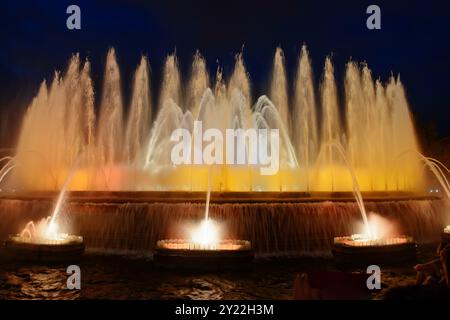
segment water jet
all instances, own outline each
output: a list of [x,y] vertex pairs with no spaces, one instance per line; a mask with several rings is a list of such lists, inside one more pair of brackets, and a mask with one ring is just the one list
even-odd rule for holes
[[382,224],[377,226],[374,222],[370,223],[367,215],[359,185],[352,165],[347,158],[342,145],[334,141],[331,146],[337,149],[340,155],[344,161],[352,178],[354,195],[363,219],[364,227],[364,233],[334,238],[332,253],[336,263],[342,266],[366,266],[372,264],[401,264],[410,261],[414,261],[416,258],[417,245],[411,236],[406,236],[380,235],[380,229],[384,229],[389,222],[385,219]]
[[240,240],[221,239],[220,228],[217,222],[213,221],[209,216],[211,193],[211,170],[208,171],[208,188],[204,218],[199,224],[190,230],[191,235],[191,239],[175,239],[161,240],[157,242],[154,258],[155,263],[160,266],[171,268],[196,269],[210,269],[214,270],[221,269],[241,268],[246,267],[253,260],[254,254],[250,241]]
[[[28,223],[24,230],[20,234],[12,235],[3,243],[3,250],[6,258],[16,261],[39,263],[76,262],[80,259],[84,252],[85,246],[82,237],[59,232],[56,224],[49,228],[50,217],[37,224],[41,226],[35,227],[33,222]],[[42,229],[45,225],[45,229]]]
[[58,196],[52,215],[42,219],[36,224],[32,221],[28,222],[23,230],[18,234],[9,236],[8,240],[4,244],[4,249],[6,257],[14,260],[43,263],[50,263],[68,261],[75,261],[80,259],[84,252],[85,248],[83,237],[60,232],[58,223],[56,219],[61,211],[67,188],[73,177],[73,169],[72,173],[67,177],[63,187]]

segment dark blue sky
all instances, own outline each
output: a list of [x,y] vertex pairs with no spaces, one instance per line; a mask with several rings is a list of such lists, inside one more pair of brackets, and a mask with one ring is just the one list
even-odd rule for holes
[[[0,36],[0,117],[0,135],[11,129],[8,121],[20,118],[24,107],[36,91],[41,79],[51,79],[54,69],[64,70],[71,53],[79,52],[83,58],[88,57],[93,62],[93,74],[97,92],[101,90],[101,82],[106,53],[111,45],[116,48],[123,79],[123,88],[127,99],[133,71],[142,53],[149,55],[152,71],[152,82],[158,83],[164,57],[176,48],[184,75],[188,72],[193,53],[198,49],[206,57],[210,71],[214,72],[218,61],[228,75],[232,68],[235,54],[244,46],[244,58],[253,83],[254,97],[266,91],[274,50],[279,44],[285,51],[289,72],[292,81],[300,45],[305,42],[309,47],[315,70],[315,78],[319,80],[325,56],[332,53],[336,68],[336,78],[342,83],[344,67],[349,58],[360,61],[367,61],[375,76],[385,80],[392,72],[401,74],[415,118],[421,126],[432,121],[437,125],[441,136],[450,134],[450,108],[448,108],[450,64],[450,1],[300,1],[270,0],[248,1],[135,1],[131,0],[101,1],[60,0],[50,1],[7,1],[0,2],[1,21]],[[366,28],[366,7],[371,4],[379,4],[382,14],[382,30],[371,31]],[[80,5],[82,15],[82,30],[71,31],[66,28],[66,7],[71,4]]]

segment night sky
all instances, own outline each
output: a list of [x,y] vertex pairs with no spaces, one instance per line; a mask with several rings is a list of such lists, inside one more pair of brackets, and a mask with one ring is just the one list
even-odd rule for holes
[[[254,97],[267,92],[272,60],[276,46],[281,46],[285,52],[289,77],[292,84],[301,43],[307,43],[313,62],[316,81],[320,80],[324,58],[332,53],[341,95],[345,64],[351,58],[357,61],[367,61],[375,78],[387,79],[392,72],[401,75],[418,128],[429,128],[435,126],[440,137],[450,135],[450,111],[448,107],[450,64],[450,1],[444,1],[300,1],[269,0],[249,1],[124,1],[37,0],[33,1],[0,1],[1,20],[0,25],[0,148],[14,144],[15,123],[21,119],[24,109],[38,89],[39,83],[44,79],[50,80],[55,69],[64,70],[72,53],[79,52],[82,58],[89,58],[93,65],[93,76],[98,97],[100,89],[106,54],[109,47],[115,46],[121,70],[125,102],[129,99],[132,75],[142,54],[148,55],[151,64],[152,82],[158,85],[163,62],[167,54],[176,50],[185,79],[188,73],[192,57],[197,49],[206,57],[212,75],[219,64],[229,76],[234,64],[234,55],[243,49],[245,62],[252,81]],[[366,7],[372,3],[381,6],[382,29],[370,31],[366,27]],[[81,30],[67,30],[66,25],[66,7],[75,3],[81,7]]]

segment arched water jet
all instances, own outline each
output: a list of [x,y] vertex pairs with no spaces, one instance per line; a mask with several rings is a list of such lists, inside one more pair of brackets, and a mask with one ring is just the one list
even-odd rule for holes
[[59,194],[53,211],[49,222],[47,227],[46,236],[48,237],[55,236],[58,230],[56,225],[55,222],[61,210],[61,209],[68,187],[74,176],[76,171],[76,167],[75,169],[74,167],[68,176],[64,184],[62,189]]
[[[0,163],[4,161],[8,161],[6,163],[3,167],[0,167],[0,186],[2,182],[8,173],[18,165],[13,163],[17,160],[15,160],[15,157],[7,156],[6,157],[0,158]],[[0,190],[1,191],[2,191],[1,187]]]
[[[294,149],[289,138],[288,132],[286,127],[284,124],[278,111],[272,102],[265,96],[261,96],[256,103],[254,109],[254,114],[260,114],[263,119],[265,119],[265,124],[268,126],[263,129],[279,129],[281,132],[281,144],[282,148],[280,151],[280,165],[286,165],[292,168],[298,168],[298,162],[295,153]],[[260,128],[257,122],[256,128]]]
[[350,265],[365,266],[373,262],[377,262],[381,261],[385,264],[401,264],[407,262],[414,261],[417,256],[417,245],[412,237],[403,235],[399,236],[381,236],[372,230],[368,220],[366,211],[357,179],[353,167],[349,162],[343,148],[340,144],[333,142],[332,144],[339,152],[347,166],[352,178],[355,197],[362,216],[365,227],[365,233],[348,236],[335,237],[332,252],[337,263],[343,265]]
[[[150,134],[150,138],[148,143],[144,170],[152,166],[152,170],[156,169],[157,170],[162,166],[164,166],[170,158],[170,148],[166,145],[170,144],[170,136],[173,130],[177,128],[185,128],[186,123],[185,123],[184,119],[188,118],[192,119],[192,114],[188,110],[185,114],[178,105],[171,99],[167,101],[159,112],[154,124],[153,128]],[[187,123],[192,125],[191,120]],[[165,149],[161,146],[167,147]]]
[[52,215],[42,219],[35,224],[33,221],[28,222],[23,230],[18,234],[10,236],[4,245],[4,253],[5,257],[16,260],[22,260],[47,263],[48,262],[71,260],[72,261],[79,259],[84,252],[85,247],[82,237],[68,234],[60,232],[56,220],[61,208],[67,188],[72,179],[76,169],[74,167],[66,180],[56,202]]
[[443,189],[447,197],[447,200],[450,201],[450,183],[445,174],[443,170],[450,174],[450,169],[446,167],[443,163],[436,159],[429,157],[424,156],[424,155],[416,150],[407,150],[398,156],[397,161],[401,158],[411,153],[416,155],[424,164],[436,178]]
[[10,156],[6,156],[1,158],[0,159],[0,163],[4,161],[8,161],[14,158]]
[[330,142],[329,145],[337,150],[338,153],[344,162],[352,179],[353,189],[354,196],[361,214],[363,221],[365,229],[365,235],[370,238],[373,238],[372,232],[369,223],[361,192],[357,178],[352,165],[347,158],[345,151],[341,144],[337,142]]
[[[16,157],[7,156],[0,159],[0,163],[4,161],[6,161],[6,164],[0,168],[0,178],[4,173],[5,171],[9,170],[8,168],[12,165],[14,165],[14,162],[18,162],[16,161]],[[2,181],[1,177],[0,179],[0,183]]]
[[[0,170],[0,185],[8,173],[12,171],[12,169],[13,169],[19,165],[17,164],[12,164],[14,165],[6,166]],[[0,190],[1,192],[1,187]]]

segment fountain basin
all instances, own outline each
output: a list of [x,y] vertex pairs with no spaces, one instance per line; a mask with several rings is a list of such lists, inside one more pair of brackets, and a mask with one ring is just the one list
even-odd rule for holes
[[388,238],[372,240],[367,240],[351,236],[335,237],[332,251],[335,261],[338,265],[345,266],[366,267],[373,264],[382,266],[391,265],[398,265],[415,261],[417,257],[417,244],[412,237],[406,236],[399,236]]
[[205,246],[193,243],[187,240],[181,239],[168,239],[158,241],[156,247],[154,254],[154,261],[156,265],[167,268],[175,269],[208,270],[233,269],[248,267],[254,257],[254,252],[249,241],[241,240],[223,240],[216,244]]
[[17,235],[10,236],[3,246],[5,257],[14,260],[20,261],[50,263],[58,262],[73,261],[79,260],[83,255],[85,248],[82,236],[69,235],[64,234],[62,238],[57,240],[27,241]]

